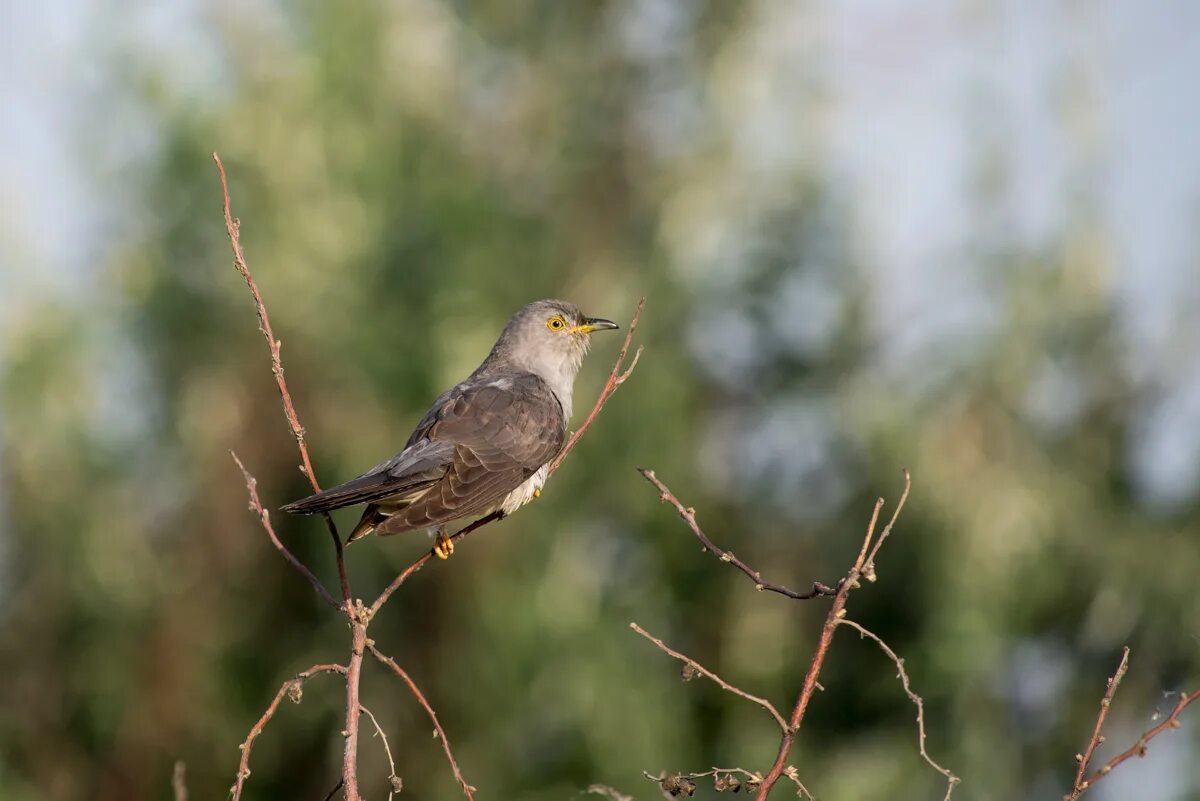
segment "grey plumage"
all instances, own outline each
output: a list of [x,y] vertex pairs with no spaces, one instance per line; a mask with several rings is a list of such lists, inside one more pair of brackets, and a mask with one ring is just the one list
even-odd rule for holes
[[373,531],[384,535],[440,527],[455,520],[498,512],[507,515],[534,497],[546,479],[546,466],[564,447],[572,409],[573,381],[590,344],[590,332],[618,328],[611,321],[583,316],[575,306],[555,299],[529,303],[510,320],[486,359],[467,379],[441,395],[417,425],[402,451],[359,477],[283,507],[283,511],[311,514],[363,503],[369,504],[350,537],[352,541]]

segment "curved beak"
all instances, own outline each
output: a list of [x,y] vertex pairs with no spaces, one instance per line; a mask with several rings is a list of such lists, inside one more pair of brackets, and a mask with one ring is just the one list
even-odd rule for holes
[[620,328],[617,324],[607,319],[586,317],[582,324],[576,327],[576,331],[587,334],[597,331],[606,330],[614,330]]

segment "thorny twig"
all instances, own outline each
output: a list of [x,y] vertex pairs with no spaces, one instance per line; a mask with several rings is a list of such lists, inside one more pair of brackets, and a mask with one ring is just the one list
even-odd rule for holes
[[[863,542],[852,568],[840,584],[820,634],[816,649],[795,704],[788,720],[789,726],[782,738],[776,759],[760,786],[756,797],[757,801],[765,801],[771,789],[783,773],[787,759],[818,682],[819,676],[838,622],[844,617],[846,602],[850,591],[860,586],[859,580],[867,563],[868,552],[874,540],[879,514],[884,503],[880,497],[875,503]],[[905,470],[905,486],[897,505],[884,531],[890,531],[907,497],[911,485],[908,474]]]
[[855,621],[844,617],[839,621],[839,625],[846,625],[858,631],[861,637],[867,637],[874,641],[885,654],[895,665],[905,693],[917,708],[918,739],[920,755],[929,765],[947,779],[947,789],[943,801],[949,801],[955,786],[962,780],[932,759],[926,750],[926,734],[924,718],[924,702],[921,696],[912,690],[909,677],[904,667],[904,662],[884,640]]
[[752,695],[729,683],[713,672],[691,658],[670,648],[660,639],[656,638],[636,623],[630,622],[630,628],[651,642],[662,651],[672,657],[683,662],[698,674],[706,677],[728,692],[751,702],[765,709],[772,717],[784,732],[788,732],[788,724],[776,707],[767,699]]
[[671,504],[706,549],[716,555],[721,561],[732,565],[754,581],[756,590],[774,592],[796,600],[806,600],[821,596],[832,596],[837,590],[819,582],[813,582],[811,589],[803,594],[778,584],[764,581],[758,571],[754,570],[731,552],[718,547],[705,533],[698,524],[694,507],[686,507],[656,475],[653,470],[642,468],[637,469],[659,492],[660,501]]
[[235,452],[229,451],[245,480],[251,509],[259,518],[273,545],[285,559],[309,581],[320,596],[335,609],[343,609],[342,604],[335,600],[315,574],[286,548],[275,533],[268,511],[262,504],[257,491],[257,480],[248,471]]
[[473,801],[475,788],[469,784],[463,776],[453,755],[449,742],[434,710],[410,676],[390,657],[380,652],[371,640],[366,645],[372,654],[382,663],[388,667],[405,683],[424,709],[432,722],[436,734],[442,745],[445,754],[451,766],[456,779],[468,800]]
[[1088,789],[1098,781],[1106,776],[1116,767],[1130,758],[1145,756],[1150,741],[1167,730],[1180,728],[1179,715],[1192,703],[1200,698],[1200,686],[1195,691],[1188,693],[1180,693],[1178,701],[1165,719],[1155,726],[1143,733],[1131,747],[1111,759],[1100,768],[1087,776],[1082,785],[1082,790]]
[[261,733],[274,714],[285,695],[289,696],[296,704],[301,700],[303,682],[317,674],[333,672],[345,675],[347,671],[346,667],[338,664],[317,664],[303,671],[283,683],[265,712],[254,725],[239,748],[241,754],[236,782],[231,789],[232,801],[240,801],[245,780],[250,776],[249,761],[251,749],[255,740]]
[[[305,430],[301,425],[285,379],[280,355],[281,341],[275,338],[261,293],[248,267],[240,240],[240,221],[233,217],[225,169],[218,155],[215,151],[212,156],[219,172],[222,191],[224,219],[233,254],[235,268],[245,281],[252,295],[261,330],[269,347],[272,371],[281,396],[285,415],[291,432],[297,443],[302,462],[301,468],[316,493],[321,490],[311,463],[307,447]],[[335,548],[338,574],[345,612],[351,614],[350,588],[343,555],[343,546],[332,517],[325,512],[324,518]],[[294,563],[298,561],[293,557],[288,560]]]
[[382,729],[373,713],[365,706],[360,705],[362,713],[366,714],[371,721],[376,731],[377,736],[381,739],[389,766],[389,776],[388,776],[390,788],[388,796],[389,801],[392,799],[394,794],[402,791],[402,782],[400,778],[396,773],[395,764],[386,734]]

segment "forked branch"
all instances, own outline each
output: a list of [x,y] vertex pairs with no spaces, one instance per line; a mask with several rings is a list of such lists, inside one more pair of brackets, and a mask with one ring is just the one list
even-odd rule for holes
[[346,666],[335,664],[317,664],[303,671],[283,683],[264,713],[254,725],[239,748],[241,753],[237,778],[231,789],[232,801],[240,801],[245,781],[250,776],[249,761],[250,753],[255,740],[262,732],[266,725],[272,718],[285,695],[295,703],[299,703],[302,697],[303,683],[314,675],[332,672],[345,675],[347,670]]

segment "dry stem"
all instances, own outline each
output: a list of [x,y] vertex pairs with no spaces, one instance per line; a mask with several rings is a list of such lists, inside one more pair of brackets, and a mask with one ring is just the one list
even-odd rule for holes
[[335,672],[345,675],[347,671],[346,667],[336,664],[319,664],[311,667],[283,683],[267,709],[251,729],[247,737],[239,747],[241,754],[236,782],[231,789],[232,801],[240,801],[245,780],[250,776],[249,757],[254,741],[261,733],[276,711],[284,696],[289,695],[297,704],[300,700],[303,682],[309,678],[320,673]]
[[186,764],[181,760],[177,760],[174,765],[172,780],[173,795],[174,801],[188,801],[188,791],[186,783]]
[[434,727],[437,736],[441,742],[445,754],[452,768],[455,777],[467,798],[473,801],[475,788],[469,784],[463,776],[454,757],[448,740],[435,711],[412,679],[392,658],[385,655],[378,650],[372,641],[367,641],[367,647],[378,660],[392,670],[406,684],[428,715]]
[[732,565],[754,581],[757,590],[774,592],[796,600],[806,600],[821,596],[835,595],[836,590],[819,582],[814,582],[809,592],[799,593],[784,586],[764,581],[758,571],[754,570],[732,553],[715,545],[698,524],[694,508],[686,507],[656,475],[653,470],[638,467],[638,471],[659,491],[660,501],[671,504],[707,550],[715,554],[721,561]]
[[1080,792],[1090,788],[1093,784],[1106,776],[1116,767],[1132,757],[1142,757],[1146,754],[1149,742],[1158,735],[1169,729],[1177,729],[1180,725],[1179,716],[1190,704],[1200,698],[1200,686],[1192,693],[1180,693],[1179,699],[1172,710],[1162,722],[1143,733],[1131,747],[1111,759],[1103,766],[1086,777]]
[[896,666],[905,693],[917,708],[917,719],[919,750],[922,757],[929,765],[947,779],[947,789],[943,801],[949,801],[955,786],[962,780],[932,759],[926,750],[926,733],[924,719],[924,702],[921,696],[913,691],[909,677],[904,667],[904,660],[877,635],[856,622],[847,618],[842,618],[838,625],[847,625],[858,631],[860,636],[872,639]]
[[[225,169],[218,155],[215,151],[212,156],[219,172],[222,191],[224,219],[233,254],[235,268],[245,281],[252,294],[261,330],[269,347],[272,370],[280,393],[285,415],[291,432],[296,441],[302,462],[301,468],[316,493],[321,491],[310,460],[305,437],[305,430],[301,425],[285,380],[280,354],[282,342],[275,338],[264,302],[258,287],[249,270],[240,241],[240,221],[233,217]],[[323,516],[335,547],[336,561],[345,612],[351,614],[351,593],[343,555],[343,546],[332,518],[326,512]]]
[[[845,614],[845,606],[850,591],[861,585],[859,581],[868,562],[868,552],[873,542],[880,511],[884,502],[882,498],[876,501],[860,551],[850,571],[840,584],[820,634],[816,650],[789,719],[789,727],[782,737],[778,754],[775,761],[758,790],[756,801],[765,801],[771,789],[783,773],[787,759],[812,697],[836,627]],[[891,517],[884,530],[890,532],[907,497],[911,485],[908,474],[905,470],[905,483],[903,492]],[[877,550],[870,552],[873,557]]]
[[382,742],[389,766],[389,776],[388,776],[390,788],[388,797],[390,801],[395,793],[401,791],[402,783],[400,778],[396,773],[395,764],[387,737],[375,716],[366,706],[361,706],[361,712],[368,716]]
[[709,679],[725,690],[762,707],[769,713],[784,732],[788,732],[788,723],[774,705],[768,700],[748,693],[729,683],[713,672],[691,658],[679,652],[672,649],[661,640],[653,636],[636,623],[630,622],[630,628],[651,642],[666,654],[685,663],[698,673]]

